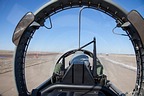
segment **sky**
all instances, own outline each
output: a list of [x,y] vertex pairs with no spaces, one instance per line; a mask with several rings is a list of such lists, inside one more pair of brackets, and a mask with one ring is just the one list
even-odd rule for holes
[[[76,9],[72,9],[66,10],[54,15],[51,17],[53,26],[50,30],[43,27],[38,30],[34,35],[30,43],[28,51],[52,51],[52,52],[56,51],[60,52],[69,51],[67,50],[78,48],[78,16],[79,10],[78,8]],[[112,30],[116,25],[115,20],[101,12],[91,9],[86,9],[82,11],[81,40],[81,46],[89,42],[94,38],[92,37],[96,37],[97,47],[97,52],[100,53],[120,53],[133,54],[134,52],[131,42],[128,37],[112,34]],[[0,0],[0,16],[1,20],[0,27],[1,31],[0,32],[0,50],[15,50],[15,46],[12,42],[12,36],[16,26],[19,21],[23,16],[25,14],[30,11],[34,12],[41,6],[49,1],[50,0]],[[129,12],[133,9],[138,11],[144,18],[144,1],[142,0],[112,0],[116,3],[122,7]],[[124,33],[124,31],[118,28],[114,32],[120,33]],[[49,21],[48,19],[45,23],[46,26],[49,26]],[[86,48],[92,51],[92,46],[90,46]]]

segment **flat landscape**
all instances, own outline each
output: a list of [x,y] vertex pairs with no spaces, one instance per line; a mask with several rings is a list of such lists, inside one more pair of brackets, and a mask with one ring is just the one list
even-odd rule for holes
[[[134,88],[136,80],[136,66],[135,55],[129,54],[98,54],[98,57],[101,63],[103,64],[104,68],[104,74],[106,74],[109,80],[118,88],[125,93],[125,92],[129,92],[130,94]],[[49,78],[52,74],[56,61],[61,54],[57,53],[43,52],[29,52],[26,57],[26,68],[25,72],[26,76],[26,81],[29,92],[30,91],[34,88],[36,87]],[[0,96],[17,96],[17,94],[14,77],[13,64],[13,51],[0,51]]]

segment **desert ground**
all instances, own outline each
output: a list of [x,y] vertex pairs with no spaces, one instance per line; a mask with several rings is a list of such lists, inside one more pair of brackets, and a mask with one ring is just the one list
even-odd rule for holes
[[[125,93],[125,92],[129,92],[130,94],[134,88],[136,80],[136,66],[135,55],[123,54],[98,54],[98,57],[101,63],[103,64],[104,68],[104,74],[106,74],[109,80],[118,88]],[[39,85],[50,77],[52,73],[56,62],[58,58],[61,54],[57,53],[51,53],[45,52],[47,53],[41,52],[30,52],[27,54],[26,61],[26,68],[25,72],[26,76],[26,81],[29,92],[30,91]],[[17,94],[14,77],[13,64],[13,51],[0,51],[0,96],[17,96]]]

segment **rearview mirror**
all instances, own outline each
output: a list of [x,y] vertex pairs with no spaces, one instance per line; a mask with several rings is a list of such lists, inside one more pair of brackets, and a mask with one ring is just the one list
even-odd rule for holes
[[27,12],[19,22],[16,27],[12,38],[13,43],[17,46],[22,35],[26,29],[34,20],[34,14],[32,12],[28,12],[28,14]]
[[134,27],[135,27],[139,34],[143,44],[144,46],[144,20],[142,16],[135,10],[131,10],[133,11],[129,12],[128,16],[127,16],[129,21],[131,22]]

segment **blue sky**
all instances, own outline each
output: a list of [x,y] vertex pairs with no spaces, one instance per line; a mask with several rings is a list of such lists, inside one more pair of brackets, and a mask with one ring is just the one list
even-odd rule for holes
[[[45,28],[40,28],[40,30],[36,31],[35,35],[30,44],[29,49],[31,51],[56,51],[63,52],[73,48],[78,48],[78,15],[79,9],[71,9],[59,13],[51,17],[53,25],[52,29],[48,30]],[[97,51],[100,53],[133,53],[133,50],[131,42],[130,42],[128,37],[119,36],[112,33],[112,29],[116,26],[115,20],[108,16],[98,11],[91,9],[85,9],[82,14],[82,22],[81,41],[81,45],[85,44],[93,39],[93,37],[96,37],[97,43]],[[0,28],[1,29],[0,33],[0,50],[14,50],[15,48],[14,44],[13,44],[11,39],[12,39],[13,32],[17,24],[24,14],[28,12],[29,11],[35,12],[38,8],[50,0],[0,0],[0,8],[1,16],[0,14],[1,19]],[[143,17],[144,17],[144,1],[142,0],[112,0],[121,6],[128,11],[134,9],[140,12]],[[120,29],[116,29],[115,31],[120,33],[124,33],[125,32]],[[47,21],[45,25],[49,26],[49,21]],[[87,48],[91,50],[91,46]]]

